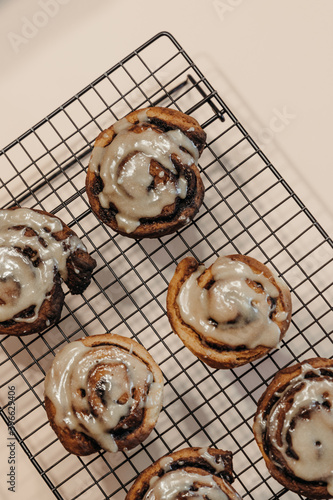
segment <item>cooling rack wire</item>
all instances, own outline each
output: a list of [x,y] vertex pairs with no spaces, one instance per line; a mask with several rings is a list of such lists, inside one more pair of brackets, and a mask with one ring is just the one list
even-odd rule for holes
[[[315,356],[328,356],[332,351],[333,246],[332,241],[264,154],[176,40],[169,33],[159,33],[89,85],[4,149],[0,156],[0,191],[2,209],[18,204],[48,211],[58,216],[77,232],[98,264],[91,284],[82,296],[67,296],[60,322],[40,335],[18,338],[3,337],[1,341],[0,364],[0,385],[1,415],[8,426],[8,386],[15,386],[18,411],[15,424],[16,439],[57,499],[123,499],[132,482],[141,471],[164,454],[186,446],[214,446],[230,450],[234,453],[235,487],[245,499],[274,499],[292,500],[300,496],[284,489],[269,476],[253,437],[251,428],[257,400],[276,371],[294,362]],[[205,186],[205,198],[202,208],[192,223],[175,234],[155,240],[134,241],[115,234],[97,220],[88,206],[84,187],[86,170],[93,142],[99,132],[134,109],[158,104],[173,107],[194,116],[207,132],[207,144],[199,163]],[[109,331],[134,338],[148,349],[162,369],[165,379],[164,405],[156,428],[144,443],[130,452],[112,454],[103,452],[80,458],[69,455],[62,447],[48,424],[43,404],[43,384],[45,374],[56,352],[68,342],[81,337]],[[234,370],[212,370],[197,360],[171,331],[165,309],[166,290],[177,264],[185,255],[192,255],[209,266],[217,256],[230,253],[249,254],[273,268],[286,282],[292,291],[293,309],[292,324],[280,348],[259,361]]]

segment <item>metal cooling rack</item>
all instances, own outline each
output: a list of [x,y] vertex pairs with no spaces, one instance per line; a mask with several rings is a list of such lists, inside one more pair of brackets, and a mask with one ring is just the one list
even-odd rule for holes
[[[159,33],[3,150],[0,157],[1,182],[0,186],[1,206],[6,208],[14,204],[47,210],[59,216],[80,235],[98,264],[91,284],[82,296],[67,295],[61,322],[42,334],[21,338],[4,337],[1,341],[0,385],[1,415],[8,426],[8,385],[15,385],[18,411],[15,428],[17,439],[33,464],[58,499],[71,500],[123,499],[133,480],[143,469],[164,454],[184,446],[213,446],[229,449],[234,453],[235,486],[244,499],[274,499],[292,500],[300,497],[285,490],[269,476],[253,437],[251,428],[257,400],[276,371],[298,360],[332,354],[333,245],[331,240],[273,166],[175,39],[167,33]],[[93,142],[99,132],[134,109],[159,103],[176,108],[195,117],[207,132],[208,143],[199,162],[206,191],[204,203],[194,222],[177,233],[160,239],[136,241],[114,234],[97,220],[89,208],[84,189],[86,169]],[[100,453],[82,458],[69,455],[59,443],[48,423],[43,405],[43,380],[56,351],[70,341],[80,337],[110,331],[133,337],[148,349],[162,369],[165,379],[164,406],[156,428],[146,442],[128,453]],[[212,370],[197,360],[172,332],[166,316],[165,305],[167,286],[179,261],[189,253],[208,265],[219,255],[235,252],[249,254],[269,265],[280,274],[292,290],[293,312],[292,324],[280,349],[263,359],[235,370]]]

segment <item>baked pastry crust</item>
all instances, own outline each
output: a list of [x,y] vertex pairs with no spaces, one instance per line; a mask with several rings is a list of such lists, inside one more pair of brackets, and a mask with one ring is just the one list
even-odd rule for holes
[[[159,367],[145,348],[134,340],[114,334],[102,334],[76,340],[57,354],[53,363],[46,376],[45,385],[45,408],[51,425],[65,449],[75,455],[88,455],[102,449],[113,452],[121,450],[132,449],[146,439],[155,426],[162,406],[163,386],[163,376]],[[76,384],[77,368],[74,359],[79,361],[81,371],[86,359],[88,368],[85,385]],[[63,386],[64,373],[68,384],[64,389],[70,400],[70,406],[65,408],[56,395]],[[149,377],[141,383],[136,383],[136,376],[131,367],[132,362],[137,374],[141,369]],[[113,417],[118,411],[119,419],[113,420]],[[64,358],[68,363],[63,364]],[[111,419],[109,423],[108,412]]]
[[[184,143],[178,150],[178,154],[170,150],[171,168],[167,168],[161,160],[162,156],[159,145],[159,140],[165,141],[169,132],[182,132],[182,137],[192,146],[199,158],[205,145],[206,134],[195,119],[174,109],[159,107],[151,107],[134,111],[118,122],[99,134],[95,142],[92,156],[89,165],[86,181],[86,191],[92,209],[96,216],[104,223],[120,234],[134,238],[153,238],[162,236],[175,231],[188,223],[198,211],[202,203],[204,195],[204,188],[197,165],[193,159],[187,164],[188,158],[192,158],[191,153],[185,150]],[[133,144],[132,149],[120,160],[112,181],[108,175],[102,178],[101,171],[101,148],[105,159],[108,153],[108,147],[121,137],[134,133],[138,137],[152,130],[156,137],[149,137],[158,153],[149,150],[147,154],[151,159],[147,166],[152,182],[146,188],[139,185],[146,174],[138,175],[137,184],[127,186],[126,181],[133,175],[128,173],[133,166],[130,159],[140,157],[144,147]],[[157,214],[146,212],[146,206],[152,206],[146,195],[154,193],[154,203],[166,192],[170,194],[170,186],[177,190],[181,182],[186,184],[186,195],[178,193],[167,202]],[[133,227],[128,224],[129,214],[122,215],[120,205],[116,202],[114,185],[124,201],[126,209],[134,203],[134,198],[142,198],[144,207],[141,213],[133,204],[135,222]],[[113,194],[109,196],[103,206],[101,202],[101,195],[106,185],[108,190],[113,190]],[[179,154],[185,152],[186,163],[180,158]],[[105,168],[109,169],[109,162]],[[97,153],[99,158],[94,158]],[[136,190],[140,195],[135,194]]]
[[[178,265],[168,287],[167,302],[167,312],[169,320],[174,332],[178,335],[188,349],[202,361],[212,367],[225,369],[240,366],[264,356],[271,350],[273,346],[258,345],[249,348],[241,344],[230,345],[216,334],[212,339],[207,335],[200,332],[195,327],[188,324],[182,317],[178,300],[182,286],[194,273],[199,272],[197,283],[202,290],[211,288],[216,282],[212,271],[213,265],[206,269],[193,257],[185,257]],[[249,267],[254,275],[253,280],[246,280],[250,290],[254,291],[259,295],[263,293],[263,287],[255,281],[257,275],[260,282],[262,275],[276,288],[278,295],[273,299],[267,295],[267,301],[273,307],[270,316],[270,321],[276,324],[280,332],[278,342],[282,339],[290,323],[291,313],[291,298],[289,290],[285,284],[280,280],[263,264],[251,257],[238,254],[223,257],[234,262],[243,263]],[[231,328],[230,332],[233,333],[234,318],[230,323]],[[222,327],[228,327],[228,320]],[[243,328],[247,328],[246,321]],[[239,318],[235,317],[236,323]]]
[[258,402],[258,406],[254,419],[253,429],[255,438],[271,475],[286,488],[310,499],[327,499],[333,497],[332,451],[333,447],[332,431],[333,425],[332,409],[333,401],[333,360],[324,358],[312,358],[278,371]]
[[[176,473],[178,471],[186,477],[186,474],[193,475],[194,480],[193,487],[189,489],[188,482],[186,488],[177,490],[177,496],[172,496],[172,498],[180,499],[184,499],[193,496],[193,489],[199,490],[203,484],[207,489],[207,479],[209,479],[210,487],[213,486],[221,495],[221,491],[225,493],[226,497],[230,500],[241,500],[241,498],[231,485],[234,480],[233,476],[232,457],[231,452],[209,447],[207,448],[192,447],[182,449],[173,453],[168,454],[158,460],[142,472],[135,481],[126,496],[125,500],[138,500],[146,498],[155,498],[155,496],[148,496],[151,488],[153,490],[155,485],[159,486],[160,482],[167,480],[168,474]],[[175,490],[182,479],[180,476],[176,482],[171,480],[170,483]],[[166,495],[170,493],[163,488]],[[203,482],[200,482],[200,477]],[[171,498],[167,496],[164,498]]]
[[[22,284],[12,277],[13,269],[8,268],[8,255],[13,256],[17,260],[21,260],[20,265],[30,267],[32,276],[38,272],[45,274],[44,268],[46,259],[53,260],[53,281],[39,308],[32,302],[24,309],[16,311],[12,318],[7,318],[0,322],[0,334],[6,334],[20,336],[40,332],[59,320],[64,300],[64,294],[61,282],[65,282],[72,294],[81,294],[90,283],[93,270],[97,262],[89,255],[84,246],[75,233],[59,218],[45,211],[27,208],[13,207],[12,209],[0,211],[2,232],[0,248],[1,256],[0,303],[4,306],[19,300],[23,288]],[[61,253],[67,257],[62,270],[59,267],[56,252]],[[30,296],[34,291],[34,282],[30,280],[28,284]],[[53,223],[55,230],[50,229]],[[42,253],[46,254],[45,259]],[[51,252],[46,252],[49,248]]]

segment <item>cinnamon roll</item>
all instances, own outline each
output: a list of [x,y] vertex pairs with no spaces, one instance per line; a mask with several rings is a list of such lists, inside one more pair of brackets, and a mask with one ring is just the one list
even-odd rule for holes
[[134,111],[102,132],[97,137],[89,164],[86,182],[86,192],[93,211],[99,219],[120,234],[134,238],[150,238],[159,237],[175,231],[192,220],[202,204],[204,193],[204,188],[197,165],[198,159],[205,145],[206,134],[195,119],[176,110],[159,107],[153,107]]
[[233,480],[232,457],[231,452],[212,448],[197,448],[186,448],[164,456],[142,472],[136,480],[128,492],[125,500],[184,500],[188,498],[195,498],[199,500],[241,500],[240,496],[230,484]]
[[310,499],[324,499],[333,498],[333,363],[332,359],[313,358],[291,366],[278,372],[259,400],[253,427],[255,438],[261,451],[270,474],[286,488]]
[[146,439],[155,426],[162,405],[163,389],[163,377],[160,369],[146,349],[135,341],[115,334],[104,334],[80,339],[69,344],[57,353],[52,365],[46,375],[45,384],[45,407],[51,426],[67,451],[76,455],[88,455],[102,449],[112,452],[133,448]]
[[43,331],[47,327],[59,320],[64,300],[64,293],[62,289],[62,280],[66,283],[71,293],[76,294],[82,293],[90,283],[92,271],[96,265],[95,261],[87,252],[86,248],[74,232],[57,217],[44,211],[25,208],[16,207],[8,210],[0,210],[0,334],[25,335]]
[[171,326],[183,342],[199,359],[214,368],[233,368],[257,359],[263,356],[279,343],[289,326],[291,314],[291,301],[289,289],[278,277],[263,264],[251,257],[236,254],[218,258],[208,269],[192,257],[187,257],[180,262],[168,287],[167,302],[167,311]]

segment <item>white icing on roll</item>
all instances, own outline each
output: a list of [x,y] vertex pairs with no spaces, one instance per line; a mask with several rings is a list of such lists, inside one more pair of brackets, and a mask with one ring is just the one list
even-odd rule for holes
[[[201,288],[197,281],[199,277],[205,270],[205,266],[201,266],[183,283],[177,298],[180,314],[184,322],[191,327],[205,338],[226,344],[234,347],[244,345],[250,349],[258,346],[273,347],[278,344],[280,337],[280,330],[277,324],[270,319],[272,308],[269,302],[269,297],[274,298],[279,297],[279,290],[269,279],[262,274],[254,273],[248,265],[240,261],[233,260],[227,257],[219,257],[213,265],[212,270],[214,284],[208,289]],[[247,280],[262,284],[263,292],[258,293],[248,285]]]
[[[40,307],[54,285],[54,271],[58,271],[64,280],[67,276],[67,270],[66,263],[68,256],[78,248],[86,249],[77,236],[73,235],[59,242],[54,238],[53,234],[63,230],[62,224],[59,219],[36,212],[27,208],[21,208],[14,210],[0,210],[0,322],[12,319],[16,321],[32,322],[36,320]],[[17,314],[32,306],[35,306],[33,315],[27,318],[12,318]],[[21,253],[25,248],[29,248],[35,253],[31,258]],[[31,236],[26,235],[27,228],[31,229],[36,233]],[[24,226],[19,229],[14,227]]]
[[[161,477],[155,476],[151,479],[149,488],[142,500],[176,500],[181,493],[185,494],[189,497],[194,497],[198,500],[228,500],[228,496],[221,489],[214,479],[213,475],[203,475],[179,469],[177,470],[168,472]],[[199,485],[193,492],[193,486],[199,483]],[[225,483],[226,489],[229,486]]]
[[168,457],[163,457],[159,460],[159,464],[161,468],[162,468],[165,473],[171,470],[171,467],[174,461],[172,457],[166,456]]
[[[185,200],[187,192],[187,182],[184,176],[180,175],[174,182],[170,181],[159,183],[152,189],[153,178],[149,171],[151,161],[156,160],[163,168],[168,170],[173,174],[178,175],[175,167],[170,156],[176,155],[183,164],[189,166],[197,162],[199,155],[197,148],[191,140],[179,129],[163,132],[159,132],[152,128],[147,128],[138,133],[129,130],[133,125],[125,117],[113,126],[116,135],[108,146],[104,147],[95,146],[89,164],[89,169],[100,176],[103,182],[103,188],[99,195],[99,200],[102,207],[107,209],[112,203],[117,209],[116,219],[119,227],[128,233],[133,232],[140,224],[140,218],[152,218],[161,214],[163,208],[174,203],[177,197]],[[145,110],[138,114],[140,122],[150,122]],[[159,175],[162,179],[163,170]]]
[[222,460],[218,463],[216,460],[216,456],[211,455],[208,450],[208,448],[201,448],[199,451],[200,456],[213,468],[215,469],[215,471],[219,473],[225,470],[225,466],[223,460]]
[[[154,376],[145,363],[134,354],[121,347],[104,344],[99,346],[87,347],[79,340],[68,345],[57,354],[45,380],[45,396],[49,398],[55,408],[55,423],[61,427],[67,426],[72,431],[82,432],[94,439],[105,450],[114,452],[118,450],[117,444],[112,431],[119,423],[123,417],[128,416],[134,405],[138,408],[148,409],[154,406],[160,409],[162,402],[162,384],[154,381]],[[134,389],[139,396],[139,400],[133,400]],[[99,391],[103,393],[102,397],[97,395]]]
[[[288,385],[282,393],[278,394],[279,398],[271,410],[266,420],[260,415],[256,424],[256,428],[261,440],[265,431],[273,445],[281,454],[289,469],[293,472],[295,476],[306,481],[326,481],[328,492],[333,496],[333,378],[318,377],[318,369],[314,369],[310,364],[304,363],[301,374],[290,381]],[[292,404],[285,414],[282,429],[278,430],[279,414],[284,405],[284,400],[292,390],[294,394]],[[304,378],[310,372],[316,373],[317,378]],[[287,452],[290,447],[297,458]]]

